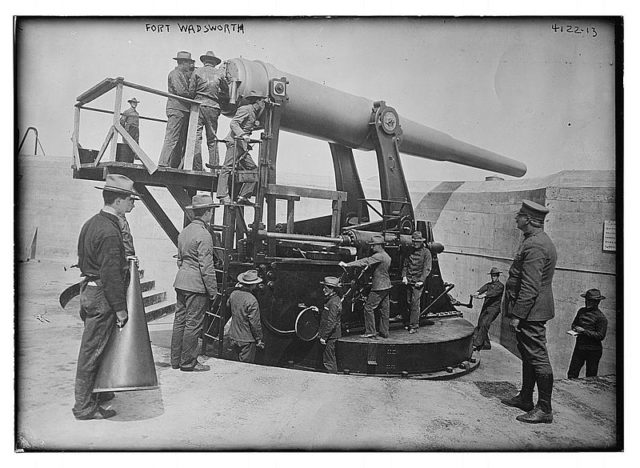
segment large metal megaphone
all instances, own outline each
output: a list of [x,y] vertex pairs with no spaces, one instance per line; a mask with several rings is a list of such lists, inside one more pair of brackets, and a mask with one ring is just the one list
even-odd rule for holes
[[135,258],[131,258],[129,263],[130,271],[130,280],[127,293],[127,300],[128,320],[124,327],[114,330],[108,342],[100,368],[94,386],[93,392],[145,390],[158,388],[158,383],[145,314],[139,273]]

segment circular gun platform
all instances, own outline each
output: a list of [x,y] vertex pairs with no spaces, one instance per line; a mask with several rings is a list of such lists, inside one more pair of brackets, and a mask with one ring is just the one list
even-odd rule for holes
[[336,342],[336,355],[339,371],[352,374],[367,374],[410,377],[417,378],[445,378],[458,376],[476,368],[480,360],[472,354],[473,325],[465,319],[455,317],[434,320],[435,324],[420,327],[416,333],[411,334],[405,329],[391,330],[388,338],[362,338],[358,335],[342,337]]

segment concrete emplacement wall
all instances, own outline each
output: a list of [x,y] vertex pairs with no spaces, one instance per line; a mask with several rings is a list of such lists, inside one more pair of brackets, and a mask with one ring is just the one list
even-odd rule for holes
[[[603,221],[615,221],[615,173],[608,171],[566,171],[541,179],[476,182],[449,182],[409,181],[417,219],[432,221],[436,240],[446,246],[439,258],[444,281],[456,284],[452,294],[463,302],[490,277],[486,274],[493,265],[506,273],[521,239],[521,233],[515,228],[514,215],[524,198],[546,205],[550,210],[544,227],[558,249],[558,262],[553,284],[557,317],[548,323],[547,336],[552,364],[558,377],[565,377],[575,339],[565,334],[583,300],[579,294],[593,287],[599,288],[607,299],[599,305],[609,322],[599,374],[616,374],[616,253],[603,250]],[[76,241],[82,224],[100,209],[102,203],[101,192],[92,187],[103,184],[92,181],[72,180],[71,158],[20,156],[17,161],[17,178],[19,199],[16,259],[27,259],[37,227],[36,258],[62,260],[70,266],[77,262]],[[128,217],[139,258],[148,275],[171,294],[176,268],[174,257],[175,248],[143,205],[139,203]],[[491,338],[516,353],[514,335],[499,317],[491,327]],[[166,191],[151,189],[178,228],[182,222],[182,211]],[[466,318],[475,324],[483,302],[475,300],[473,309],[460,308]]]

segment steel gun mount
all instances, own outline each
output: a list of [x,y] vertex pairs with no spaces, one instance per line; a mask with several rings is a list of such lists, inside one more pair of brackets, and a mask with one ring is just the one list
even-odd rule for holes
[[[222,112],[230,116],[251,90],[269,97],[265,115],[260,119],[265,128],[261,136],[258,183],[254,222],[247,227],[246,237],[238,239],[229,271],[235,273],[250,265],[256,266],[264,281],[257,293],[266,330],[266,348],[261,358],[264,363],[322,369],[321,348],[317,341],[318,317],[316,309],[322,307],[321,279],[326,275],[342,276],[345,284],[343,302],[343,337],[337,344],[338,367],[344,372],[432,376],[456,374],[452,369],[470,370],[472,327],[453,306],[448,293],[453,286],[442,280],[437,256],[445,248],[434,240],[430,222],[416,220],[400,158],[400,152],[432,160],[447,161],[514,176],[523,176],[527,169],[522,163],[455,139],[446,134],[401,117],[396,110],[385,103],[351,95],[282,71],[267,63],[239,58],[224,62],[231,94]],[[401,276],[402,259],[411,243],[411,233],[416,229],[422,231],[433,259],[433,269],[427,281],[422,303],[422,319],[442,317],[440,334],[446,338],[433,341],[433,337],[411,343],[389,340],[373,346],[354,336],[363,329],[362,299],[367,291],[367,275],[356,272],[357,278],[349,278],[336,263],[368,255],[368,242],[374,234],[382,234],[386,240],[385,248],[392,258],[391,316],[404,315],[407,307]],[[328,141],[334,165],[336,192],[323,191],[278,185],[275,176],[279,130]],[[376,151],[381,199],[375,200],[365,198],[353,155],[353,149]],[[334,202],[331,216],[293,221],[293,205],[300,197],[327,198]],[[287,224],[276,224],[275,200],[288,199]],[[207,335],[222,338],[220,327],[212,323]],[[390,328],[404,331],[402,321],[398,320]],[[265,205],[267,213],[266,227],[262,224]],[[376,212],[379,219],[371,221],[370,211]]]

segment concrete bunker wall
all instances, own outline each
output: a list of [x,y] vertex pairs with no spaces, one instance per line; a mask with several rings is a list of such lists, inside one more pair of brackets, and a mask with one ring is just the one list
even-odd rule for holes
[[[556,317],[547,325],[547,337],[551,361],[557,375],[565,377],[575,340],[566,334],[577,311],[585,303],[579,294],[593,287],[598,287],[606,298],[599,306],[609,321],[608,333],[603,343],[604,351],[600,366],[600,374],[613,374],[616,370],[616,252],[603,251],[603,226],[605,220],[615,221],[615,173],[608,171],[565,171],[545,178],[516,181],[496,181],[459,183],[445,182],[434,188],[416,203],[416,218],[433,221],[436,240],[445,244],[445,251],[439,258],[444,279],[457,285],[451,294],[463,302],[468,302],[468,296],[490,279],[487,273],[494,265],[506,275],[515,252],[521,240],[521,233],[515,228],[514,215],[523,199],[529,199],[545,205],[550,209],[544,228],[557,246],[558,260],[553,285]],[[508,329],[507,322],[500,317],[491,325],[490,336],[516,354],[515,335]],[[483,301],[474,301],[473,309],[461,308],[467,319],[476,323]]]

